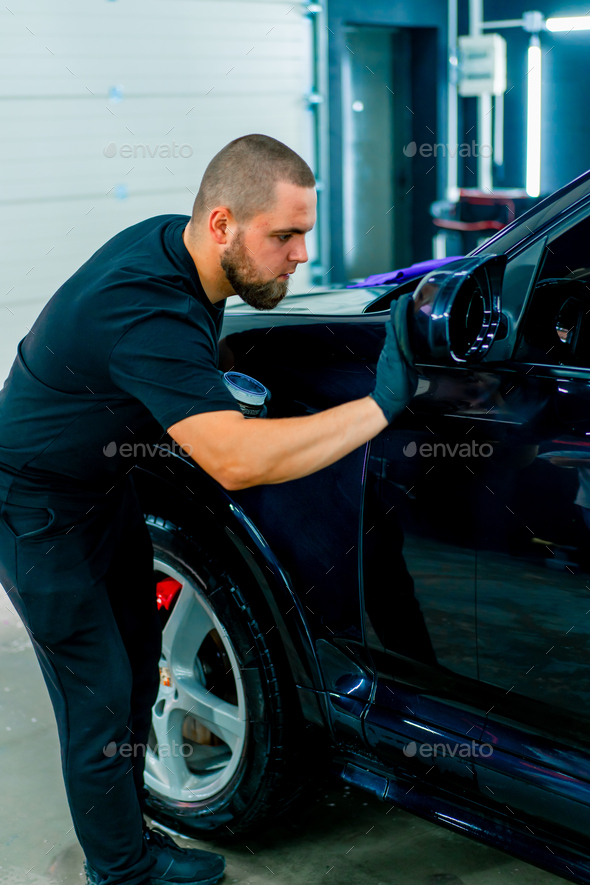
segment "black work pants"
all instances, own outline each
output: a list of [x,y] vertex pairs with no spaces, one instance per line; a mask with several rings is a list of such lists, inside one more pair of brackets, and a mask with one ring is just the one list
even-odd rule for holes
[[65,786],[76,834],[90,865],[108,885],[143,885],[153,864],[142,838],[142,808],[147,794],[143,783],[144,756],[151,722],[151,708],[157,695],[161,633],[154,582],[151,542],[133,486],[129,480],[123,494],[107,506],[94,507],[86,514],[70,510],[34,508],[0,503],[0,579],[31,637],[51,698],[57,721]]

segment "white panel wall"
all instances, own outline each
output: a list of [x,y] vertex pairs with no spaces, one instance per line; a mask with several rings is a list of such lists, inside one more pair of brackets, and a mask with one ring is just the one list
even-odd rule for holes
[[[118,231],[145,218],[162,213],[189,213],[203,172],[210,158],[231,139],[250,132],[262,132],[284,141],[311,163],[311,120],[304,97],[309,87],[309,28],[303,4],[271,0],[11,0],[0,12],[0,330],[0,384],[10,367],[16,345],[53,291],[99,246]],[[295,292],[308,288],[307,268],[300,268],[294,280]]]

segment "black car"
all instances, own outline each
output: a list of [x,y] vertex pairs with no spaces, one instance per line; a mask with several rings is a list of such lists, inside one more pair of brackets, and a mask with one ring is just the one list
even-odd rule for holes
[[590,881],[590,183],[589,172],[538,205],[469,256],[419,280],[374,289],[334,289],[289,297],[274,311],[254,311],[241,302],[227,307],[224,330],[239,370],[269,388],[268,417],[303,416],[370,393],[391,301],[414,289],[420,318],[419,386],[409,407],[380,435],[333,465],[303,479],[229,493],[216,484],[187,456],[164,442],[144,456],[134,472],[154,544],[164,648],[146,775],[153,818],[185,834],[240,832],[286,810],[327,771],[414,813],[513,853],[575,882]]

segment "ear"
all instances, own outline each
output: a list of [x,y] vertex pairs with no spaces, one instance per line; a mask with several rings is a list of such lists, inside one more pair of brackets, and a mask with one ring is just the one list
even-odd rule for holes
[[226,245],[230,236],[236,229],[236,223],[231,211],[226,206],[212,208],[209,216],[208,227],[210,235],[217,245]]

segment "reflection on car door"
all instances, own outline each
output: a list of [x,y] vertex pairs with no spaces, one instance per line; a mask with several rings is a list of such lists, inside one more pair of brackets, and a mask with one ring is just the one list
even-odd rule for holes
[[363,579],[367,643],[377,671],[376,693],[365,720],[367,742],[395,765],[409,766],[416,774],[445,785],[471,788],[473,777],[472,759],[477,755],[486,712],[478,698],[475,605],[476,554],[472,499],[480,448],[487,445],[486,431],[461,419],[465,412],[488,410],[498,394],[496,377],[462,368],[424,367],[417,394],[403,415],[373,441],[366,482],[363,522]]
[[492,456],[485,462],[477,491],[477,625],[479,677],[490,707],[484,737],[494,746],[494,754],[477,762],[477,776],[483,794],[491,801],[560,828],[586,835],[590,832],[590,513],[590,355],[587,314],[590,310],[590,259],[587,247],[590,225],[587,219],[549,239],[544,261],[525,315],[514,360],[499,369],[500,388],[506,392],[497,408],[487,416],[495,421],[491,435],[496,439]]

